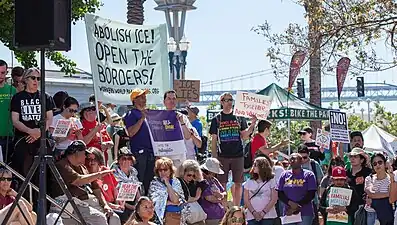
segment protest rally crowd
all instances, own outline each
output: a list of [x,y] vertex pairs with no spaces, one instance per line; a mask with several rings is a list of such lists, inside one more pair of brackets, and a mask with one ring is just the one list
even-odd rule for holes
[[[255,116],[249,121],[233,115],[233,96],[226,92],[219,97],[222,111],[211,120],[208,139],[203,133],[203,126],[198,117],[199,109],[191,105],[184,109],[177,109],[177,93],[171,90],[164,93],[163,103],[166,111],[174,111],[183,135],[186,151],[181,154],[159,157],[154,154],[151,137],[146,119],[147,115],[146,97],[148,90],[135,89],[130,94],[131,104],[127,113],[121,116],[113,112],[115,105],[96,101],[94,95],[88,97],[90,104],[83,106],[65,91],[61,91],[52,96],[46,94],[46,128],[48,132],[48,154],[52,154],[56,165],[86,223],[91,225],[148,224],[211,224],[233,225],[242,224],[255,225],[288,224],[307,225],[316,224],[365,224],[396,225],[395,213],[397,169],[396,159],[388,158],[383,152],[365,152],[362,132],[350,131],[350,144],[343,155],[334,155],[328,165],[323,165],[324,149],[316,145],[311,127],[306,127],[299,131],[303,143],[287,157],[278,154],[289,145],[289,140],[271,144],[267,142],[272,124],[269,120],[258,120]],[[7,81],[7,63],[0,59],[0,142],[2,150],[2,160],[25,178],[31,167],[34,156],[38,154],[40,143],[41,94],[39,90],[41,75],[37,68],[25,69],[15,66],[11,72],[11,86]],[[0,222],[2,222],[17,194],[18,186],[22,183],[5,166],[0,171]],[[26,191],[18,209],[13,212],[9,224],[35,224],[38,194],[34,191],[30,202],[30,192]],[[47,193],[61,203],[68,200],[50,173],[47,184]],[[47,221],[55,221],[60,209],[49,204]],[[78,224],[64,212],[57,224]],[[38,184],[37,172],[31,182]],[[228,195],[228,182],[232,184]]]

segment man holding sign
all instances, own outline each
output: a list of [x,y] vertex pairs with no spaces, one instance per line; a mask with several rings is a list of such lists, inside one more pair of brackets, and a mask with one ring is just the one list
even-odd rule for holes
[[150,183],[154,176],[154,165],[155,161],[152,144],[150,136],[149,129],[148,125],[145,120],[146,118],[146,95],[150,92],[147,90],[143,90],[138,88],[131,91],[130,97],[133,107],[124,117],[124,122],[128,130],[128,134],[130,138],[130,149],[136,160],[135,168],[137,169],[138,173],[138,177],[139,181],[143,183],[145,194],[148,191]]
[[233,113],[233,97],[231,93],[223,93],[220,98],[222,109],[222,111],[212,119],[209,133],[212,135],[212,140],[211,153],[213,157],[218,158],[222,165],[225,173],[218,178],[225,189],[228,179],[228,175],[230,170],[232,171],[232,175],[235,186],[235,190],[233,200],[234,205],[239,205],[242,197],[242,183],[244,180],[243,176],[244,166],[244,152],[242,140],[246,139],[251,135],[256,124],[257,118],[252,116],[252,124],[248,127],[246,120],[236,117]]

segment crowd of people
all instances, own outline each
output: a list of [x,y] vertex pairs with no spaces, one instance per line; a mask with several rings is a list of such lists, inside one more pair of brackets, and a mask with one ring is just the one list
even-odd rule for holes
[[[335,154],[328,164],[324,166],[325,150],[316,145],[311,127],[307,127],[299,131],[303,143],[287,159],[277,154],[290,144],[288,139],[277,143],[268,143],[272,122],[252,117],[249,124],[246,119],[233,116],[233,96],[227,92],[220,96],[221,112],[212,119],[208,134],[211,141],[208,146],[212,151],[207,150],[207,138],[203,132],[203,126],[198,117],[199,109],[191,105],[184,109],[177,109],[177,96],[174,90],[164,92],[164,110],[174,110],[182,130],[186,149],[183,154],[155,157],[146,117],[147,113],[146,96],[150,93],[146,90],[135,89],[130,93],[131,104],[127,113],[121,116],[114,112],[115,105],[97,101],[94,96],[87,96],[90,104],[82,105],[65,91],[60,91],[53,96],[39,91],[41,75],[37,68],[25,69],[15,66],[11,71],[11,83],[7,82],[7,63],[0,59],[0,117],[0,133],[1,159],[9,166],[0,169],[0,223],[4,218],[15,198],[21,181],[13,177],[8,167],[26,177],[40,148],[41,95],[46,94],[46,107],[47,153],[53,155],[56,166],[86,223],[92,225],[178,224],[213,225],[264,225],[279,224],[314,225],[365,224],[396,225],[394,205],[397,199],[397,177],[395,161],[381,152],[365,152],[362,132],[356,131],[350,133],[351,142],[344,154]],[[10,224],[35,224],[38,193],[27,191],[18,203],[21,207],[12,212]],[[48,204],[47,220],[54,222],[59,215],[58,224],[78,224],[72,217],[53,204]],[[48,194],[62,206],[68,200],[54,177],[49,172],[47,186]],[[333,190],[345,189],[351,193],[348,203],[344,205],[333,205],[330,199],[335,197]],[[121,188],[127,184],[134,184],[137,188],[133,199],[125,200],[117,199]],[[59,120],[66,120],[71,123],[66,137],[52,136]],[[347,219],[343,222],[327,219],[343,214]],[[38,185],[38,172],[31,181]],[[247,160],[252,163],[246,169]],[[71,208],[67,206],[68,211],[75,214]]]

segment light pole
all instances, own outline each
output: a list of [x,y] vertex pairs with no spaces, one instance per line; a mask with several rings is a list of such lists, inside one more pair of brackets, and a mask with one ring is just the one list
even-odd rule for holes
[[371,109],[370,107],[371,99],[368,98],[366,101],[367,101],[368,107],[368,122],[370,122],[371,116],[370,114],[372,110]]
[[[187,51],[189,47],[189,43],[184,36],[184,32],[186,17],[186,12],[190,10],[194,10],[197,8],[193,5],[196,0],[154,0],[158,6],[154,10],[164,11],[170,39],[169,46],[168,51],[169,49],[170,66],[171,72],[174,76],[174,79],[185,79],[185,72]],[[172,16],[172,22],[170,21]]]
[[179,44],[179,48],[178,50],[178,46],[173,37],[171,37],[168,43],[169,61],[170,70],[171,74],[173,74],[174,79],[185,79],[185,73],[187,62],[186,63],[187,51],[190,47],[190,43],[184,36],[181,40]]

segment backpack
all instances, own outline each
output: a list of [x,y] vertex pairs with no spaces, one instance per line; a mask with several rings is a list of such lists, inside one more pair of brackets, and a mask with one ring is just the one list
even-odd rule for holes
[[208,143],[208,137],[207,137],[203,135],[202,137],[201,135],[201,139],[202,143],[201,148],[198,148],[198,153],[205,154],[207,153]]
[[246,145],[244,149],[244,169],[246,170],[251,168],[253,164],[253,157],[251,151],[251,139]]

